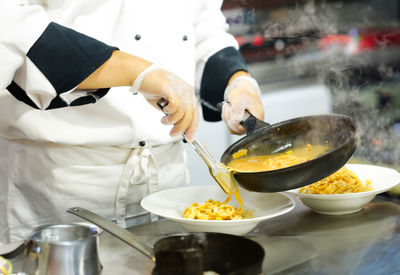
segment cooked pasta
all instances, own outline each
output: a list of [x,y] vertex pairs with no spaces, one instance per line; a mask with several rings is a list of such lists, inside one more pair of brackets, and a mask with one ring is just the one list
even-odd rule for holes
[[352,193],[369,191],[373,190],[371,181],[369,180],[362,182],[354,172],[345,167],[343,167],[338,171],[331,175],[319,181],[307,186],[300,188],[299,193],[318,194],[337,194]]
[[232,154],[233,159],[237,159],[243,156],[246,156],[248,152],[248,150],[246,149],[240,149],[240,150]]
[[296,148],[282,153],[271,155],[266,155],[252,156],[246,157],[248,150],[242,149],[237,152],[233,154],[233,160],[227,164],[228,168],[233,171],[248,172],[256,172],[274,170],[284,168],[305,162],[314,158],[315,158],[328,150],[330,148],[326,145],[314,145],[308,144],[305,146]]
[[251,215],[248,210],[243,210],[243,203],[237,190],[235,193],[235,195],[240,205],[240,208],[237,208],[231,205],[227,205],[233,195],[229,195],[227,199],[223,202],[217,201],[210,199],[208,201],[201,205],[194,203],[184,211],[184,218],[190,219],[211,220],[235,220],[242,219],[251,218]]
[[11,274],[12,270],[12,265],[10,261],[0,256],[0,274],[7,275],[7,274]]

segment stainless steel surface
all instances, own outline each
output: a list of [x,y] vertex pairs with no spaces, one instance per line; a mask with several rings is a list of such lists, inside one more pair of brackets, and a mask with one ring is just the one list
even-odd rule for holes
[[105,218],[85,209],[78,207],[72,207],[66,211],[77,216],[96,225],[100,227],[111,234],[135,249],[137,249],[152,260],[155,260],[153,249],[144,243],[137,239],[137,238],[134,234],[127,230],[126,230],[115,223],[110,221]]
[[74,224],[58,224],[54,225],[46,225],[35,229],[29,238],[25,248],[22,269],[25,274],[46,275],[98,275],[101,271],[101,266],[98,255],[97,238],[99,231],[89,226]]
[[[188,142],[192,147],[204,161],[208,167],[211,175],[219,185],[226,194],[232,194],[238,189],[238,184],[232,173],[223,165],[215,160],[215,159],[205,146],[196,138],[192,139],[194,140]],[[185,136],[183,137],[187,140]]]
[[[363,211],[353,214],[337,216],[326,216],[314,213],[304,206],[296,199],[297,203],[296,208],[287,214],[280,216],[259,224],[254,230],[245,236],[260,243],[266,251],[266,255],[263,265],[263,274],[317,275],[322,274],[326,275],[349,274],[355,275],[376,274],[399,274],[400,244],[400,205],[390,202],[373,202],[367,205]],[[153,262],[137,250],[133,249],[106,232],[100,235],[99,249],[100,259],[103,265],[102,275],[131,274],[137,275],[150,274],[154,266]],[[150,245],[154,244],[157,240],[166,236],[186,232],[173,222],[165,220],[133,227],[129,229],[142,241]],[[19,272],[21,264],[21,258],[12,259],[14,266],[14,272]]]

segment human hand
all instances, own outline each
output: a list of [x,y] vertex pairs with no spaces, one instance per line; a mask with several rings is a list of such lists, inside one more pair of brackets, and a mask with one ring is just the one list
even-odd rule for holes
[[264,120],[264,109],[261,100],[259,87],[256,80],[247,75],[239,75],[230,82],[225,90],[224,96],[225,102],[222,108],[222,118],[226,124],[230,133],[233,134],[245,134],[245,128],[239,124],[244,118],[246,110],[259,119]]
[[167,105],[161,110],[167,115],[161,119],[162,124],[170,125],[174,125],[170,133],[171,136],[175,136],[180,134],[185,133],[187,139],[192,140],[197,129],[199,121],[199,113],[197,101],[194,92],[194,88],[181,78],[174,74],[168,71],[158,67],[153,64],[142,72],[139,75],[133,83],[131,91],[142,93],[146,100],[156,108],[160,110],[157,103],[163,99],[163,101],[167,101]]

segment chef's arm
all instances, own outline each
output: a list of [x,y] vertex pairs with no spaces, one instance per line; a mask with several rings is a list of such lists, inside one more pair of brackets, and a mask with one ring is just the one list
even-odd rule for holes
[[229,27],[221,10],[222,0],[203,0],[199,9],[196,19],[194,21],[196,40],[196,57],[197,55],[196,81],[200,91],[200,95],[204,119],[207,121],[221,121],[221,113],[217,106],[222,101],[229,101],[229,104],[224,104],[222,114],[222,118],[226,123],[231,133],[240,134],[244,133],[244,129],[240,126],[239,122],[243,119],[245,109],[249,111],[257,117],[263,119],[264,114],[257,82],[250,77],[244,60],[238,50],[238,44],[232,35],[227,32]]
[[[167,124],[174,124],[170,135],[177,135],[185,132],[189,137],[193,136],[198,124],[198,117],[197,106],[191,86],[171,73],[161,69],[154,70],[149,73],[151,63],[140,58],[121,52],[115,47],[110,46],[95,39],[50,21],[42,8],[38,6],[19,6],[18,1],[8,0],[0,0],[0,61],[5,66],[0,66],[0,90],[5,89],[17,99],[36,109],[41,109],[45,110],[94,103],[108,92],[110,86],[130,86],[140,78],[139,92],[145,92],[150,97],[149,102],[154,104],[162,98],[170,102],[164,110],[166,115],[161,122]],[[138,76],[143,75],[147,72],[146,78]]]
[[247,72],[242,71],[238,71],[231,76],[224,91],[224,100],[225,102],[222,109],[222,118],[226,124],[230,133],[233,134],[245,134],[245,128],[239,124],[244,119],[246,111],[261,120],[264,120],[264,110],[260,95],[260,90],[257,81],[250,76]]
[[198,105],[194,93],[194,88],[185,81],[172,73],[156,66],[144,59],[127,53],[116,50],[107,61],[78,85],[78,89],[96,89],[104,87],[127,86],[132,86],[132,92],[141,92],[151,105],[152,104],[156,109],[160,109],[157,104],[161,100],[169,103],[162,109],[166,115],[162,120],[163,124],[174,125],[170,133],[171,136],[179,135],[184,132],[189,140],[193,138],[198,126],[198,117],[199,119]]
[[98,91],[94,95],[89,91],[74,92],[79,84],[109,59],[111,55],[117,48],[110,46],[90,37],[50,21],[45,12],[40,6],[24,6],[18,5],[18,1],[0,0],[0,63],[8,65],[0,67],[0,89],[7,89],[14,97],[36,109],[49,109],[93,103],[99,98],[105,95],[109,89],[105,88]]
[[[238,50],[233,47],[228,47],[219,51],[209,58],[204,67],[201,83],[200,94],[201,95],[204,117],[207,121],[217,121],[223,119],[227,126],[230,133],[235,134],[242,134],[246,131],[240,124],[244,117],[246,110],[258,118],[264,120],[264,111],[260,96],[260,90],[257,82],[250,75]],[[219,110],[215,108],[217,104],[224,101],[226,102],[223,106],[221,115]]]
[[152,63],[146,60],[136,56],[117,50],[115,50],[107,61],[97,69],[79,84],[77,88],[80,89],[98,89],[106,87],[128,86],[132,86],[135,80],[142,71],[149,67]]

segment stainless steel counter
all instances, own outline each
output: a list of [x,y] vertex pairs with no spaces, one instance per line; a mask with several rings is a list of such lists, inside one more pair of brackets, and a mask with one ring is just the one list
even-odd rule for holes
[[[266,254],[263,266],[263,274],[336,274],[400,274],[400,205],[389,202],[373,202],[367,205],[363,211],[353,214],[337,216],[327,216],[314,213],[297,201],[296,209],[284,215],[268,220],[262,223],[246,236],[258,242],[264,247]],[[154,265],[148,258],[107,233],[102,233],[100,240],[100,258],[104,267],[101,275],[136,274],[150,274]],[[134,227],[130,229],[142,240],[150,244],[167,235],[186,232],[175,223],[165,220],[155,222]],[[17,272],[21,263],[14,259],[15,268]]]

